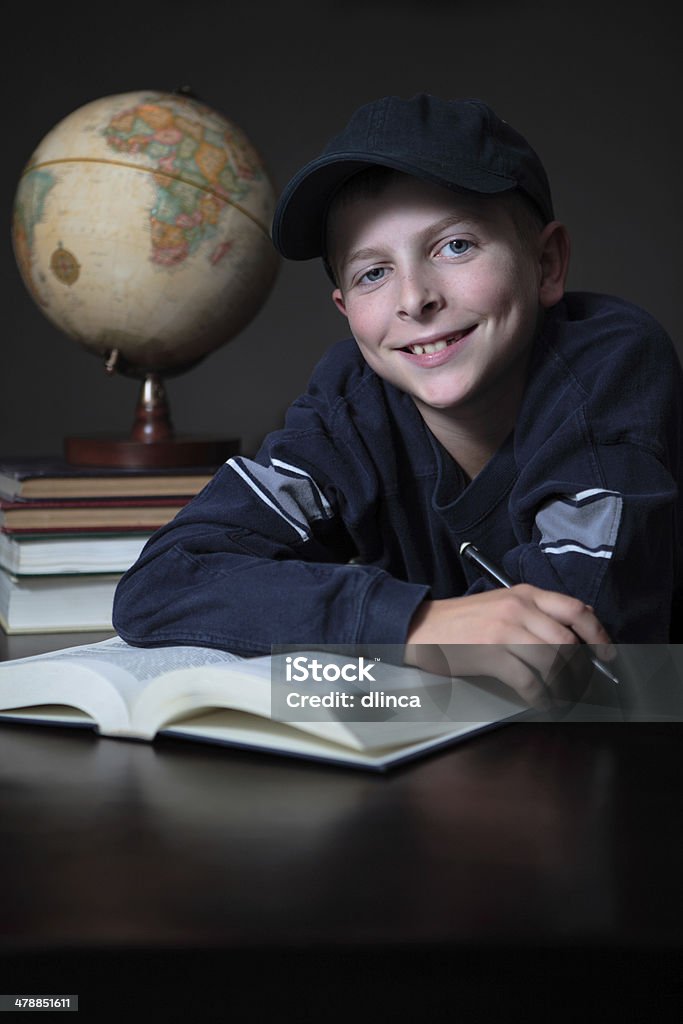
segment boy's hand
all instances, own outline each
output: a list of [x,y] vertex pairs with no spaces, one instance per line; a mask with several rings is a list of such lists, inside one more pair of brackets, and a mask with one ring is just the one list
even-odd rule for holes
[[571,668],[585,670],[589,662],[580,640],[591,646],[600,659],[610,660],[614,653],[608,635],[590,607],[577,599],[522,583],[509,589],[496,590],[464,597],[423,602],[416,612],[408,635],[405,662],[435,673],[467,676],[482,675],[496,678],[510,686],[531,706],[546,710],[551,704],[550,696],[559,678],[566,687],[567,672],[557,674],[571,660]]

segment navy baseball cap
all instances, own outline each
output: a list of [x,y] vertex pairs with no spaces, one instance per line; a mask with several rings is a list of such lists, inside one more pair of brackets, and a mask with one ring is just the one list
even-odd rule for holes
[[327,210],[336,192],[351,176],[371,165],[382,165],[458,191],[463,190],[492,195],[519,189],[533,202],[545,224],[554,219],[550,185],[541,161],[526,139],[479,99],[444,100],[424,93],[405,99],[391,95],[359,107],[344,129],[329,141],[321,155],[304,166],[284,188],[275,211],[272,229],[273,242],[281,255],[298,261],[324,255]]

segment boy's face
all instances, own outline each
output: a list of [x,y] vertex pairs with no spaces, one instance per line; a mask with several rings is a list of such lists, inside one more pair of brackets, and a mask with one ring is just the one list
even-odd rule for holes
[[523,241],[507,204],[496,199],[464,196],[408,176],[391,180],[378,196],[356,196],[333,208],[328,225],[328,251],[339,285],[333,292],[333,301],[346,317],[366,361],[379,375],[411,395],[427,421],[435,409],[455,420],[493,414],[499,403],[509,405],[510,390],[520,394],[541,308],[554,303],[561,296],[543,287],[543,237],[549,229],[538,232],[539,239]]

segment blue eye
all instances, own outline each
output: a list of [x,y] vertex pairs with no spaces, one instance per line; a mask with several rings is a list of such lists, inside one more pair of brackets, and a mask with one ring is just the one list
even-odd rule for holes
[[374,267],[364,273],[360,279],[360,283],[368,283],[370,284],[377,283],[382,280],[385,273],[385,268],[379,267]]
[[461,256],[466,254],[472,247],[473,243],[463,238],[457,238],[449,241],[443,246],[441,252],[448,256]]

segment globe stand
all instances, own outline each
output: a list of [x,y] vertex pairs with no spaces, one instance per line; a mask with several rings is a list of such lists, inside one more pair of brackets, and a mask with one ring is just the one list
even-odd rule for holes
[[176,436],[173,430],[165,389],[160,374],[150,373],[144,377],[140,390],[131,433],[127,438],[109,435],[97,435],[90,437],[66,437],[64,443],[65,459],[73,465],[149,469],[206,466],[218,466],[240,450],[239,439],[222,439],[211,437]]

